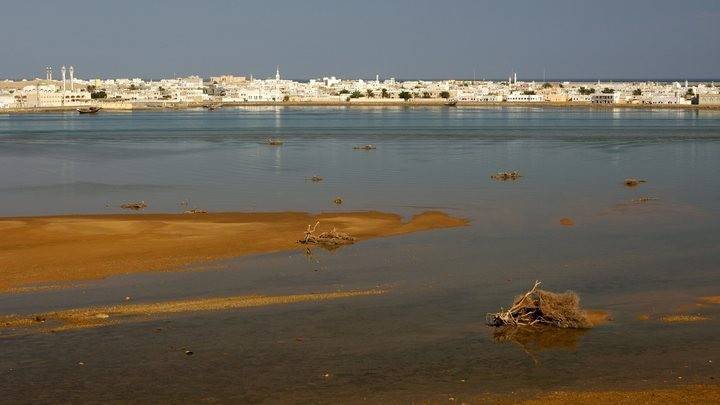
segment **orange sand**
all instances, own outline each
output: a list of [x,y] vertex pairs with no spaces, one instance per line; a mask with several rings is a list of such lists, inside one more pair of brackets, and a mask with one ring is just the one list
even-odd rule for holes
[[320,220],[318,231],[336,228],[361,240],[440,228],[446,228],[466,225],[468,221],[451,217],[441,212],[426,212],[415,216],[408,222],[403,222],[400,215],[374,212],[324,213],[316,216],[305,213],[284,212],[280,213],[218,213],[191,215],[173,214],[95,215],[0,218],[0,233],[6,236],[0,239],[0,291],[7,291],[38,283],[52,283],[103,278],[111,275],[174,269],[184,265],[251,254],[274,252],[298,248],[306,226]]
[[325,293],[303,294],[275,296],[265,296],[255,295],[194,299],[148,303],[126,304],[71,309],[31,315],[8,315],[0,318],[0,328],[32,328],[37,331],[58,331],[103,326],[124,322],[139,321],[155,316],[202,311],[216,311],[305,302],[312,302],[354,297],[379,295],[384,294],[385,290],[374,289],[359,291],[342,291]]
[[689,385],[679,387],[633,391],[560,391],[542,394],[533,399],[513,402],[527,404],[604,404],[626,404],[630,405],[645,404],[716,403],[720,398],[720,387],[712,385]]

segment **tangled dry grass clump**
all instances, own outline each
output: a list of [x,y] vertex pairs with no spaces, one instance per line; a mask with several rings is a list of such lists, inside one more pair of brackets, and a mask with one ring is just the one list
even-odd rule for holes
[[147,207],[147,205],[144,201],[141,201],[137,202],[129,202],[121,204],[120,207],[123,209],[137,210],[141,210]]
[[268,138],[266,142],[268,145],[275,146],[280,146],[284,144],[284,143],[282,140],[278,139]]
[[336,205],[340,205],[343,204],[343,199],[340,197],[336,197],[333,201]]
[[538,289],[541,283],[537,280],[532,289],[515,299],[510,309],[486,315],[488,325],[497,327],[508,326],[530,326],[539,325],[552,326],[560,328],[570,328],[585,329],[593,326],[586,313],[579,305],[579,297],[573,291],[567,291],[563,293],[555,293]]
[[348,234],[339,232],[334,228],[330,231],[322,232],[318,234],[315,233],[320,222],[318,221],[314,226],[308,225],[304,238],[298,241],[303,244],[311,244],[327,246],[338,246],[352,244],[357,240]]
[[371,144],[367,144],[367,145],[358,146],[354,146],[353,149],[356,150],[366,150],[364,151],[375,150],[376,148],[376,146]]
[[508,172],[499,172],[492,175],[491,174],[491,179],[501,181],[516,180],[523,176],[517,171],[510,171]]

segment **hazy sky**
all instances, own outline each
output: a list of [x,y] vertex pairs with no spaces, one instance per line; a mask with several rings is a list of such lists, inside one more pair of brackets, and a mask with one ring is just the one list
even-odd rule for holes
[[274,0],[252,1],[228,0],[44,0],[0,0],[0,78],[44,76],[44,66],[74,65],[78,77],[140,77],[149,78],[193,74],[204,76],[227,73],[269,77],[279,63],[283,77],[302,79],[327,75],[358,77],[437,78],[472,78],[474,68],[478,78],[505,78],[513,68],[521,78],[542,78],[544,68],[549,78],[720,78],[720,0],[495,0],[360,0]]

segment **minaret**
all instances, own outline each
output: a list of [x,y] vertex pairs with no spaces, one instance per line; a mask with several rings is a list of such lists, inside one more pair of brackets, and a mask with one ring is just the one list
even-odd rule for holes
[[376,74],[376,83],[379,83],[379,74]]
[[63,65],[61,68],[61,72],[63,84],[63,92],[67,91],[66,90],[66,67]]
[[48,68],[48,74],[49,78],[48,80],[52,81],[53,79],[52,72],[52,68],[50,65]]
[[517,82],[517,73],[515,72],[514,74],[513,81],[516,85]]
[[73,91],[74,91],[74,67],[72,66],[71,65],[69,69],[70,79],[70,90]]
[[276,81],[280,81],[280,79],[279,64],[276,68],[276,73],[275,77]]

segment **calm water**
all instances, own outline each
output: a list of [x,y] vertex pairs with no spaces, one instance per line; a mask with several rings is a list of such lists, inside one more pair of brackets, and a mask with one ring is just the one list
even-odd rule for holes
[[[0,116],[0,216],[70,213],[116,213],[124,200],[145,200],[152,212],[180,212],[180,200],[210,211],[269,211],[381,210],[410,215],[432,208],[472,219],[470,227],[369,241],[330,253],[318,252],[311,262],[298,251],[220,262],[210,270],[113,278],[68,290],[0,296],[1,313],[25,312],[117,302],[129,294],[135,301],[243,294],[278,294],[385,286],[392,291],[386,296],[320,303],[184,316],[92,330],[0,339],[0,388],[14,400],[187,400],[302,401],[461,399],[481,394],[557,389],[646,387],[713,382],[720,359],[720,307],[697,307],[696,296],[720,294],[720,112],[612,110],[429,108],[250,108],[203,111]],[[542,350],[510,342],[498,343],[483,324],[485,313],[507,305],[515,294],[528,288],[538,278],[551,290],[577,290],[586,307],[609,310],[615,321],[585,333],[556,338],[558,345]],[[712,317],[707,323],[676,325],[636,319],[640,314],[699,313]],[[491,182],[489,175],[500,170],[519,170],[526,176],[516,182]],[[645,178],[649,182],[631,190],[621,184],[626,177]],[[285,139],[282,148],[263,145],[267,136]],[[629,203],[640,195],[659,198],[643,206]],[[375,151],[354,151],[353,145],[375,143]],[[561,217],[574,218],[575,227],[559,226]],[[326,178],[321,184],[305,181],[315,173]],[[190,346],[197,355],[188,358],[178,348]],[[346,201],[340,209],[331,202],[338,195]]]

